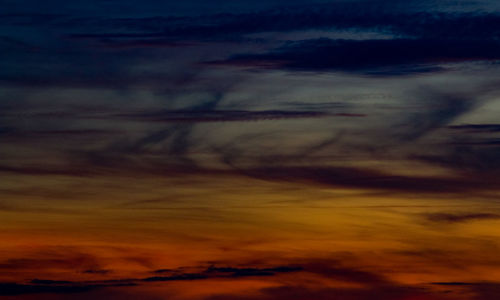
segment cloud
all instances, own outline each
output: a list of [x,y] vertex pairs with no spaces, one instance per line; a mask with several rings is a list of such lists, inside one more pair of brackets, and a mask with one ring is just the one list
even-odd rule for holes
[[431,284],[452,287],[465,287],[467,291],[471,291],[472,295],[471,299],[478,300],[493,300],[497,299],[500,292],[500,284],[496,282],[434,282]]
[[[29,284],[13,283],[0,283],[0,296],[29,294],[50,293],[80,293],[87,292],[94,289],[110,287],[123,287],[136,286],[142,283],[153,282],[182,281],[188,281],[218,278],[235,278],[261,276],[273,276],[280,273],[298,272],[303,269],[298,266],[282,266],[266,268],[253,268],[221,267],[211,266],[197,273],[191,273],[183,271],[184,268],[169,270],[163,269],[154,271],[154,273],[159,273],[172,272],[172,274],[167,276],[157,276],[142,278],[127,278],[107,280],[79,281],[68,281],[44,279],[32,279]],[[103,274],[94,272],[85,272],[89,274]]]
[[149,277],[142,279],[140,281],[151,282],[174,281],[193,280],[208,279],[208,276],[204,274],[192,273],[185,273],[183,274],[167,276],[157,276]]
[[[260,289],[254,293],[216,294],[202,299],[213,300],[238,299],[243,300],[271,299],[276,300],[285,299],[289,300],[298,299],[354,299],[358,300],[369,299],[392,299],[396,300],[414,297],[421,297],[434,300],[452,299],[464,291],[457,288],[465,288],[469,291],[484,298],[477,299],[495,299],[483,297],[490,297],[498,288],[497,283],[465,282],[434,282],[429,284],[407,285],[392,281],[381,273],[347,266],[337,260],[304,258],[295,260],[295,264],[265,267],[235,266],[222,266],[212,265],[208,267],[183,267],[175,269],[157,269],[151,273],[167,275],[139,278],[126,278],[106,280],[78,281],[72,281],[41,279],[34,279],[27,283],[0,283],[0,296],[6,296],[10,295],[76,294],[95,291],[96,295],[106,294],[110,287],[115,291],[126,293],[132,295],[139,295],[149,283],[184,281],[193,282],[193,288],[197,285],[197,281],[215,279],[234,279],[253,277],[270,277],[291,273],[301,274],[296,276],[277,277],[278,286]],[[342,281],[346,283],[354,283],[357,287],[346,287],[341,284],[330,285],[331,279],[335,282]],[[441,290],[432,289],[432,285],[449,287],[450,291],[445,293]],[[125,289],[136,286],[140,289]],[[173,299],[177,299],[175,294],[172,294]]]
[[212,62],[216,64],[249,66],[258,68],[285,69],[297,71],[336,71],[357,72],[374,75],[402,75],[410,73],[419,73],[440,70],[439,64],[455,62],[486,60],[500,60],[500,43],[492,40],[416,39],[353,40],[335,40],[322,38],[318,39],[290,42],[281,47],[264,54],[243,54],[235,55],[224,61]]
[[116,117],[121,118],[139,121],[150,122],[173,123],[194,122],[192,123],[211,122],[231,122],[256,121],[282,119],[309,118],[316,118],[337,116],[350,117],[362,117],[362,114],[350,114],[346,113],[338,114],[331,114],[326,112],[316,111],[300,111],[268,110],[259,111],[237,110],[190,110],[157,111],[148,113],[129,113],[117,114]]
[[305,299],[328,300],[340,299],[345,300],[389,300],[412,299],[412,297],[433,300],[442,300],[448,298],[440,293],[434,294],[429,291],[415,287],[394,284],[394,285],[376,287],[362,288],[340,288],[318,287],[309,287],[298,284],[296,285],[288,285],[277,287],[261,289],[258,295],[220,295],[207,298],[210,300],[272,300],[301,300]]
[[2,129],[0,127],[0,135],[5,141],[16,142],[29,141],[27,142],[39,141],[43,142],[49,140],[65,140],[66,142],[71,139],[76,140],[92,140],[106,138],[124,133],[117,130],[93,129],[70,129],[48,130],[26,130],[10,128],[12,129],[5,129],[2,133]]
[[[87,32],[77,32],[70,36],[74,38],[98,39],[105,42],[114,39],[131,40],[132,43],[144,41],[144,38],[179,40],[204,40],[231,39],[249,34],[263,32],[282,32],[317,29],[334,30],[371,30],[390,33],[398,36],[436,38],[456,38],[460,39],[477,38],[494,38],[499,36],[500,31],[496,25],[500,16],[494,13],[473,13],[405,11],[395,9],[389,5],[382,5],[379,0],[377,3],[363,2],[341,2],[310,6],[299,5],[294,7],[280,8],[247,13],[206,14],[202,16],[127,18],[118,18],[103,20],[96,19],[87,21]],[[81,25],[82,19],[67,21],[66,25],[70,28],[77,25],[78,20]],[[469,26],[458,26],[465,23]]]
[[7,165],[0,165],[0,172],[23,175],[50,175],[73,176],[90,176],[97,175],[100,173],[87,168],[84,170],[77,170],[66,166],[62,167],[56,167],[48,166],[45,164],[39,164],[41,165],[23,166],[19,166],[19,167]]
[[61,281],[43,280],[35,279],[30,284],[10,283],[0,283],[0,296],[11,296],[31,294],[76,294],[88,292],[92,290],[110,287],[126,287],[135,286],[135,283],[115,281],[116,282],[103,282],[101,283],[97,282],[93,283],[89,282],[71,282]]
[[269,180],[297,182],[312,183],[330,186],[358,188],[359,189],[367,189],[384,190],[396,192],[435,193],[443,193],[472,192],[475,190],[483,190],[496,189],[496,183],[476,179],[473,177],[435,177],[413,176],[392,175],[380,171],[356,168],[336,167],[278,167],[274,168],[270,167],[268,168],[261,168],[241,170],[242,173],[248,176]]
[[490,132],[500,132],[500,124],[464,124],[460,125],[453,125],[446,127],[453,130],[457,130],[475,133],[480,133],[485,132],[489,133]]
[[434,154],[422,154],[413,156],[415,159],[431,163],[439,166],[443,166],[447,168],[454,169],[462,173],[469,173],[471,177],[480,175],[485,181],[491,181],[495,179],[500,169],[500,157],[498,157],[499,145],[497,139],[493,139],[475,140],[467,139],[460,141],[453,141],[449,143],[449,147],[444,148],[442,153]]
[[152,272],[160,274],[169,273],[172,275],[164,276],[157,276],[141,279],[141,281],[153,282],[156,281],[167,281],[190,280],[196,280],[214,278],[237,278],[242,277],[265,276],[273,276],[280,273],[298,272],[303,270],[303,267],[299,266],[283,266],[264,268],[252,268],[230,267],[218,267],[213,265],[198,273],[187,273],[180,269],[175,270],[167,269],[159,269]]
[[394,131],[394,135],[399,142],[407,142],[416,140],[428,134],[437,129],[444,127],[459,117],[469,112],[474,108],[481,104],[480,95],[464,91],[456,92],[444,92],[433,89],[429,87],[421,87],[413,92],[412,96],[416,98],[417,105],[423,108],[412,113],[405,115],[404,120],[395,126]]
[[19,295],[28,294],[51,293],[79,293],[86,292],[97,287],[92,285],[88,286],[72,286],[48,285],[19,284],[13,283],[0,283],[0,296],[4,296]]
[[332,260],[312,260],[312,259],[299,265],[302,267],[305,272],[309,272],[320,275],[326,278],[339,280],[349,282],[372,285],[381,285],[388,284],[391,282],[385,276],[373,272],[360,270],[355,268],[343,267],[338,261]]
[[93,274],[104,275],[108,274],[112,272],[112,270],[104,269],[89,269],[82,271],[82,273],[87,274]]
[[295,272],[303,270],[303,266],[284,266],[269,268],[246,268],[224,267],[220,267],[210,266],[204,273],[215,275],[220,274],[219,276],[228,277],[235,277],[258,276],[272,276],[278,273],[282,273]]
[[[132,160],[106,161],[106,156],[100,156],[93,162],[79,164],[77,170],[74,164],[60,167],[54,167],[43,165],[34,165],[27,167],[0,166],[0,172],[30,175],[94,176],[119,174],[121,176],[137,176],[141,174],[149,176],[184,176],[188,175],[211,176],[246,176],[269,181],[282,182],[289,182],[334,187],[343,187],[359,189],[399,192],[428,193],[471,193],[483,191],[495,191],[498,187],[498,181],[494,178],[484,179],[478,178],[472,174],[447,176],[422,176],[396,175],[377,170],[353,167],[340,167],[290,166],[286,165],[265,167],[237,167],[212,169],[200,167],[193,161],[143,161],[136,163]],[[103,159],[103,164],[98,163]]]
[[71,247],[55,247],[42,250],[35,252],[24,258],[14,258],[3,261],[0,261],[0,270],[14,270],[21,271],[45,269],[58,268],[75,270],[76,269],[86,269],[98,267],[100,263],[98,259],[92,255],[87,253],[83,253]]
[[467,213],[463,214],[441,213],[433,213],[424,215],[426,219],[433,222],[442,223],[462,223],[472,221],[489,220],[493,220],[500,219],[500,215],[492,213]]
[[58,285],[70,284],[74,283],[70,281],[54,280],[48,280],[38,279],[34,279],[29,282],[33,284],[48,285]]

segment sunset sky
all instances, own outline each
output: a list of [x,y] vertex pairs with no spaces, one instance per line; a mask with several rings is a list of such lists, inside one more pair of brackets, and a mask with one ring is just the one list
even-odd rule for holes
[[183,0],[86,0],[0,0],[0,299],[270,300],[500,300],[500,2],[493,0],[464,1],[360,0]]

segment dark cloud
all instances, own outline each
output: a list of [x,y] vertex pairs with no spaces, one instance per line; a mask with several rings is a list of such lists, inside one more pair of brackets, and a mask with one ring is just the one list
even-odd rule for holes
[[56,167],[48,165],[42,164],[36,164],[38,165],[23,166],[0,165],[0,172],[7,173],[23,175],[50,175],[73,176],[89,176],[98,175],[99,173],[88,168],[88,166],[83,166],[86,170],[80,169],[73,169],[68,166],[60,167]]
[[152,271],[152,273],[158,274],[171,273],[177,272],[177,270],[175,269],[160,269]]
[[88,292],[92,290],[110,287],[124,287],[135,286],[135,283],[117,281],[113,282],[103,282],[101,283],[97,282],[93,283],[89,282],[71,282],[61,281],[43,280],[35,279],[30,284],[8,283],[0,283],[0,296],[24,295],[29,294],[76,294]]
[[112,270],[104,269],[89,269],[82,271],[82,273],[87,274],[91,274],[104,275],[108,274],[112,272]]
[[165,273],[171,273],[167,276],[155,276],[142,279],[142,281],[167,281],[190,280],[196,280],[212,278],[235,278],[242,277],[265,276],[273,276],[279,273],[299,272],[303,270],[303,266],[284,266],[265,268],[252,268],[230,267],[223,267],[211,266],[198,273],[187,273],[182,270],[163,269],[155,270],[154,273],[162,274]]
[[[262,276],[275,276],[282,274],[299,272],[303,275],[314,274],[329,280],[341,281],[359,284],[358,288],[330,287],[315,284],[312,281],[261,289],[257,296],[251,295],[222,294],[208,297],[209,300],[238,299],[242,300],[271,299],[285,299],[290,300],[297,299],[371,299],[401,299],[407,297],[422,297],[429,299],[455,299],[451,297],[461,291],[445,294],[436,290],[430,289],[428,285],[406,285],[394,282],[387,277],[379,273],[346,266],[336,260],[324,259],[297,259],[295,264],[269,267],[221,266],[212,265],[206,268],[194,267],[183,267],[176,269],[156,269],[152,273],[169,275],[140,278],[127,278],[107,280],[79,281],[72,281],[41,279],[34,279],[28,283],[0,283],[0,296],[36,294],[55,294],[86,293],[93,290],[104,291],[108,288],[123,288],[144,285],[153,282],[193,281],[220,278],[235,278]],[[434,282],[430,285],[464,288],[476,295],[482,300],[489,299],[498,288],[497,284],[493,283],[471,282]],[[188,271],[196,269],[200,270],[196,272]]]
[[58,140],[63,140],[67,143],[69,139],[80,140],[92,140],[112,137],[124,132],[116,130],[94,129],[71,129],[49,130],[25,130],[12,128],[2,131],[0,128],[0,135],[4,141],[14,142],[23,141],[23,140],[31,142],[35,141]]
[[422,39],[394,39],[372,40],[335,40],[323,38],[319,39],[291,42],[270,52],[262,54],[244,54],[236,55],[227,60],[213,63],[239,65],[268,68],[285,69],[304,71],[337,71],[360,72],[365,74],[382,75],[402,75],[408,73],[419,73],[440,70],[437,64],[455,62],[482,60],[495,60],[500,59],[500,43],[494,40]]
[[38,279],[34,279],[29,282],[33,284],[50,285],[56,285],[67,284],[71,284],[74,283],[70,281],[54,280],[48,280]]
[[444,193],[471,192],[475,190],[483,190],[496,189],[494,181],[490,182],[472,177],[432,177],[392,175],[378,171],[353,168],[342,168],[298,167],[278,167],[274,168],[268,168],[241,170],[245,175],[270,180],[313,183],[331,186],[346,187],[366,189],[387,190],[395,192],[436,193]]
[[500,284],[496,282],[484,282],[480,283],[476,283],[470,286],[472,291],[475,295],[475,300],[493,300],[498,299],[498,295],[500,295]]
[[[302,267],[296,266],[282,266],[266,268],[253,268],[221,267],[211,266],[197,273],[191,273],[183,271],[184,268],[169,270],[165,269],[153,271],[156,273],[164,273],[169,272],[173,274],[166,276],[157,276],[142,278],[130,278],[95,281],[80,281],[82,282],[42,279],[32,279],[29,284],[13,283],[0,283],[0,296],[13,295],[51,293],[80,293],[87,292],[94,289],[110,287],[126,287],[138,285],[142,283],[151,282],[184,281],[201,280],[213,278],[234,278],[260,276],[273,276],[280,273],[298,272],[302,270]],[[103,274],[95,272],[97,270],[86,270],[85,273],[92,274]]]
[[282,273],[295,272],[303,270],[303,266],[285,266],[269,268],[246,268],[224,267],[220,267],[210,266],[204,273],[215,275],[219,274],[224,277],[235,277],[258,276],[272,276],[278,273]]
[[306,299],[327,300],[335,300],[339,299],[346,300],[398,300],[413,297],[421,297],[424,299],[441,300],[446,298],[439,294],[435,295],[428,291],[414,287],[395,285],[377,287],[361,288],[346,288],[310,287],[299,285],[268,288],[262,289],[258,296],[244,295],[221,295],[208,298],[211,300],[266,300],[302,300]]
[[183,110],[161,111],[146,113],[131,113],[119,114],[115,117],[147,122],[181,123],[184,122],[192,122],[196,123],[201,122],[210,122],[251,121],[268,120],[281,119],[304,118],[316,118],[332,116],[346,116],[359,117],[364,116],[359,114],[350,114],[346,113],[332,114],[326,112],[316,111],[291,111],[271,110],[259,111],[237,110],[222,110]]
[[304,271],[309,272],[323,276],[326,278],[334,279],[348,282],[352,282],[364,284],[377,285],[389,284],[390,280],[379,274],[373,272],[360,270],[355,268],[343,267],[338,261],[320,260],[315,261],[311,260],[300,265]]
[[454,125],[448,126],[449,129],[458,130],[462,130],[468,132],[472,132],[476,133],[483,132],[500,132],[500,124],[465,124],[461,125]]
[[[350,3],[346,1],[306,7],[300,6],[259,11],[251,13],[235,14],[230,13],[198,16],[194,17],[167,17],[125,18],[102,20],[88,20],[86,28],[95,28],[95,32],[75,33],[71,37],[78,38],[107,39],[168,38],[173,40],[184,39],[196,39],[201,40],[233,37],[252,33],[267,32],[280,32],[315,29],[334,30],[370,30],[407,36],[431,38],[494,38],[499,36],[500,32],[497,26],[500,18],[498,14],[492,13],[463,13],[429,12],[421,11],[417,12],[392,10],[389,5],[379,5],[382,3],[358,2]],[[72,20],[68,20],[67,26],[72,29],[76,24]],[[104,28],[109,31],[103,33]],[[129,30],[123,32],[124,27]]]
[[0,283],[0,296],[4,296],[19,295],[28,294],[51,293],[80,293],[89,291],[97,287],[95,286],[70,286],[48,285],[40,285],[8,283]]
[[500,284],[496,282],[489,282],[435,282],[431,284],[437,285],[453,287],[453,286],[458,287],[465,287],[467,292],[468,291],[472,293],[471,299],[478,300],[493,300],[497,299],[500,294]]
[[124,40],[114,38],[116,39],[100,39],[98,44],[111,48],[116,49],[139,48],[175,48],[180,47],[199,46],[200,44],[195,41],[177,41],[168,39],[160,38],[152,38],[128,39]]
[[[74,164],[64,167],[53,167],[44,165],[20,167],[8,166],[0,166],[0,172],[30,175],[94,176],[110,175],[131,176],[137,176],[141,174],[149,176],[184,176],[188,175],[227,176],[247,176],[270,181],[312,184],[334,187],[344,187],[397,192],[428,193],[471,193],[483,191],[495,191],[498,187],[498,181],[494,178],[479,178],[473,175],[453,176],[448,177],[396,175],[376,170],[351,167],[300,167],[288,166],[262,167],[234,167],[234,169],[213,169],[201,168],[191,161],[181,162],[174,159],[169,162],[166,158],[163,162],[143,160],[135,164],[133,160],[122,160],[114,162],[105,161],[105,157],[100,157],[94,163],[79,164],[77,169]],[[104,164],[99,164],[100,160],[104,160]]]
[[475,139],[477,140],[458,141],[451,142],[451,144],[456,145],[463,145],[482,146],[500,146],[500,139]]
[[185,273],[183,274],[167,276],[158,276],[148,277],[141,280],[141,281],[150,282],[174,281],[191,280],[195,280],[206,279],[209,277],[208,276],[204,274],[192,273]]
[[415,159],[446,167],[447,168],[454,169],[462,173],[468,173],[472,176],[480,176],[487,181],[495,179],[500,169],[500,158],[498,155],[500,148],[496,139],[492,140],[475,140],[467,139],[451,142],[449,147],[444,148],[442,152],[437,154],[422,154],[413,156]]
[[[367,1],[353,3],[341,2],[312,6],[304,5],[243,13],[207,14],[192,16],[159,16],[108,18],[97,15],[75,16],[64,14],[4,14],[0,26],[30,28],[25,35],[12,31],[12,35],[2,35],[0,42],[13,50],[6,54],[5,65],[0,73],[0,81],[9,86],[52,87],[109,87],[123,89],[140,86],[161,89],[168,85],[178,88],[183,72],[194,73],[204,68],[198,63],[207,60],[218,60],[234,51],[226,50],[217,55],[199,55],[203,50],[193,51],[191,57],[183,56],[182,51],[173,48],[190,46],[200,46],[200,42],[213,41],[217,42],[238,41],[239,47],[245,49],[254,49],[256,40],[245,36],[251,33],[318,29],[332,32],[349,30],[355,39],[364,31],[393,35],[399,39],[386,41],[369,40],[365,41],[335,41],[328,45],[303,41],[301,45],[288,45],[265,54],[253,54],[234,56],[225,63],[277,65],[296,70],[340,70],[392,75],[435,71],[441,68],[434,63],[453,61],[464,61],[484,59],[497,59],[500,15],[492,13],[477,13],[413,12],[393,10],[388,3],[374,4]],[[177,75],[165,70],[134,72],[129,67],[147,58],[168,59]],[[256,48],[274,46],[280,39],[275,37],[267,39],[256,38],[262,45]],[[142,51],[147,48],[161,47],[162,52]],[[228,48],[225,44],[209,43],[211,47]],[[181,56],[186,60],[181,63],[173,54]],[[60,38],[69,34],[73,39]],[[106,50],[94,46],[104,45]],[[172,48],[165,54],[164,48]],[[82,37],[91,41],[81,41]],[[39,50],[35,55],[32,49]]]
[[337,262],[329,260],[311,260],[300,264],[304,272],[309,272],[320,275],[325,278],[360,284],[361,286],[356,288],[334,287],[328,287],[323,284],[315,284],[300,282],[292,284],[285,284],[281,286],[261,289],[257,295],[236,295],[224,294],[213,296],[207,299],[214,300],[236,299],[241,300],[282,300],[306,299],[331,300],[337,299],[348,300],[371,300],[378,299],[382,300],[419,299],[441,300],[446,299],[462,299],[461,295],[465,293],[472,295],[472,299],[491,300],[495,299],[492,295],[498,288],[497,283],[437,282],[430,285],[448,286],[449,290],[434,289],[427,284],[413,285],[408,285],[392,281],[380,274],[342,266]]
[[452,286],[462,286],[473,285],[473,283],[463,282],[433,282],[431,283],[435,285]]
[[426,214],[425,217],[429,221],[441,223],[460,223],[479,220],[491,220],[500,219],[500,215],[492,213],[464,213],[460,214],[444,213],[434,213],[430,214]]
[[[371,287],[377,286],[376,290],[372,291],[381,295],[387,295],[386,290],[393,292],[400,289],[384,277],[371,272],[345,267],[340,267],[337,261],[312,260],[310,261],[301,261],[299,264],[260,268],[250,267],[211,266],[196,273],[186,272],[186,268],[172,269],[160,269],[153,272],[161,274],[170,273],[166,276],[156,276],[137,279],[125,279],[76,282],[55,280],[35,279],[28,284],[6,283],[0,284],[0,295],[11,295],[53,293],[81,293],[100,288],[113,287],[124,287],[138,285],[149,282],[186,281],[201,280],[215,278],[234,278],[264,276],[273,276],[285,273],[302,272],[313,273],[326,278],[358,283]],[[323,295],[323,289],[311,289],[294,286],[290,289],[300,291],[299,295],[309,295],[313,297]],[[281,295],[282,289],[263,289],[264,294],[269,295],[261,299]],[[365,289],[346,290],[338,289],[339,293],[358,295],[364,295]],[[333,289],[325,289],[326,290],[333,291]]]

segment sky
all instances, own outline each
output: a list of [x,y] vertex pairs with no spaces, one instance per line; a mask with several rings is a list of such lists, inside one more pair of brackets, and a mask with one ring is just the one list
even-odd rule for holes
[[289,300],[491,300],[500,298],[500,17],[498,1],[298,0],[73,1],[0,0],[0,299]]

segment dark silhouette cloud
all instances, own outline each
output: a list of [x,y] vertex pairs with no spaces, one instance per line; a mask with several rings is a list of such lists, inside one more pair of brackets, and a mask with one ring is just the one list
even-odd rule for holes
[[89,269],[82,271],[82,273],[87,274],[91,274],[104,275],[108,274],[112,272],[112,270],[104,269]]
[[150,282],[173,281],[192,280],[197,280],[209,278],[205,274],[191,273],[185,273],[183,274],[167,276],[157,276],[149,277],[142,279],[141,280],[141,281]]
[[321,185],[332,187],[342,187],[399,192],[426,193],[473,193],[483,191],[495,191],[498,187],[498,181],[494,178],[485,179],[479,178],[473,174],[449,177],[396,175],[377,170],[352,167],[296,167],[292,166],[254,167],[227,169],[212,169],[202,168],[190,162],[185,163],[165,160],[161,163],[153,161],[143,161],[138,164],[128,160],[118,161],[101,165],[98,163],[103,157],[98,159],[95,163],[79,164],[77,169],[72,165],[61,167],[50,167],[43,165],[26,167],[0,166],[0,172],[15,174],[34,175],[92,176],[92,177],[116,174],[123,176],[136,176],[140,174],[151,176],[183,176],[187,175],[226,176],[246,176],[271,181]]
[[467,291],[472,293],[471,299],[478,300],[492,300],[497,299],[500,292],[500,284],[496,282],[434,282],[431,284],[452,287],[465,287]]
[[231,299],[240,300],[254,300],[258,299],[269,300],[301,300],[305,299],[332,300],[340,299],[345,300],[396,300],[414,297],[421,297],[425,299],[430,299],[434,300],[441,299],[446,299],[443,295],[437,294],[418,288],[395,284],[386,286],[363,288],[327,288],[329,287],[314,288],[300,285],[290,286],[285,286],[262,289],[258,296],[244,295],[223,295],[211,297],[208,300],[227,300]]
[[254,121],[280,119],[307,118],[316,118],[332,116],[359,117],[364,116],[357,114],[330,114],[326,112],[316,111],[286,111],[274,110],[258,111],[236,110],[175,110],[173,111],[160,111],[148,113],[138,113],[122,114],[116,115],[116,117],[140,121],[151,122],[179,123],[186,122],[207,122]]
[[468,132],[478,133],[489,132],[500,132],[500,124],[464,124],[462,125],[454,125],[448,126],[449,129],[458,130],[462,130]]
[[[303,270],[301,266],[282,266],[266,268],[253,268],[221,267],[211,266],[197,273],[184,272],[182,268],[172,270],[162,269],[154,271],[154,273],[172,273],[167,276],[155,276],[143,278],[127,278],[107,280],[81,281],[82,282],[42,279],[32,279],[29,284],[15,283],[0,283],[0,296],[30,294],[55,293],[80,293],[87,292],[94,289],[112,287],[126,287],[139,285],[142,283],[153,282],[186,281],[201,280],[215,278],[234,278],[260,276],[273,276],[280,273],[299,272]],[[90,274],[103,274],[94,272],[97,270],[86,270],[85,273]]]
[[472,285],[475,283],[463,282],[433,282],[431,283],[435,285],[452,286],[463,286]]
[[48,285],[58,285],[67,284],[71,284],[74,283],[70,281],[56,280],[48,280],[38,279],[34,279],[29,282],[33,284]]
[[195,280],[213,278],[236,278],[241,277],[264,276],[272,276],[281,273],[298,272],[303,270],[303,266],[284,266],[265,268],[253,268],[231,267],[223,267],[211,266],[198,273],[187,273],[180,269],[163,269],[155,270],[154,273],[162,274],[165,273],[171,274],[167,276],[157,276],[141,279],[141,281],[166,281],[189,280]]
[[349,282],[354,282],[364,284],[377,285],[390,284],[390,280],[382,275],[373,272],[360,270],[355,268],[343,267],[340,262],[336,261],[324,260],[311,260],[300,265],[304,271],[309,272],[316,274],[329,278]]
[[456,170],[462,173],[469,173],[471,177],[480,175],[485,180],[490,180],[496,177],[500,169],[500,158],[498,157],[499,147],[497,139],[475,140],[467,139],[465,140],[450,142],[450,147],[444,148],[442,152],[434,155],[425,155],[423,154],[414,156],[415,159],[446,167],[452,169]]
[[[233,14],[229,13],[189,17],[118,18],[105,20],[88,20],[87,23],[95,28],[95,32],[77,33],[72,34],[72,38],[111,39],[117,39],[132,40],[132,43],[143,42],[145,38],[160,39],[170,38],[172,41],[186,39],[196,39],[200,40],[227,38],[253,33],[266,32],[280,32],[315,29],[336,30],[372,30],[406,36],[432,38],[493,38],[499,36],[498,24],[500,17],[494,13],[466,13],[411,11],[398,11],[379,4],[338,2],[334,3],[306,7],[302,6],[260,11],[251,13]],[[76,21],[69,19],[66,24],[69,28],[77,26]],[[102,28],[107,28],[107,32],[102,33]],[[465,23],[469,26],[460,26]],[[127,31],[122,30],[127,27]],[[101,31],[96,30],[100,27]]]
[[429,221],[441,223],[460,223],[479,220],[491,220],[500,219],[500,215],[492,213],[464,213],[460,214],[446,213],[434,213],[430,214],[426,214],[425,217]]
[[277,273],[282,273],[295,272],[303,270],[303,266],[285,266],[269,268],[246,268],[224,267],[220,267],[210,266],[205,272],[205,273],[214,275],[219,274],[224,277],[234,277],[257,276],[271,276]]
[[7,296],[28,294],[51,293],[80,293],[89,291],[97,287],[95,286],[73,286],[47,285],[33,285],[27,284],[5,283],[0,283],[0,296]]
[[213,63],[240,65],[257,67],[295,70],[304,71],[339,71],[358,72],[375,75],[403,75],[409,73],[418,73],[440,70],[438,64],[454,62],[485,60],[500,60],[500,43],[494,40],[432,39],[394,39],[372,40],[335,40],[323,38],[319,39],[291,42],[279,48],[264,54],[244,54],[236,55],[227,60]]
[[386,190],[395,192],[440,193],[472,192],[475,190],[481,190],[496,189],[496,183],[490,182],[472,177],[455,177],[451,178],[441,177],[429,177],[392,175],[377,171],[371,170],[351,168],[289,167],[275,168],[268,168],[241,170],[246,175],[269,180],[311,183],[321,184],[331,186],[347,187],[367,189]]

